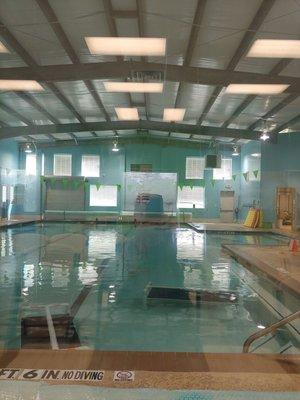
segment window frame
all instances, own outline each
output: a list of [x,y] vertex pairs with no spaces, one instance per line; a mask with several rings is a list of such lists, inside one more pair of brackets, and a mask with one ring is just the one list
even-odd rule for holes
[[[116,185],[103,185],[98,189],[97,190],[97,186],[91,184],[89,188],[89,207],[96,207],[117,208],[118,206],[118,186]],[[102,188],[108,188],[106,187],[114,188],[115,196],[114,200],[114,204],[101,204],[93,202],[92,204],[92,192],[100,194]]]
[[[36,176],[37,174],[37,154],[35,153],[27,153],[25,157],[25,172],[26,176]],[[30,158],[31,158],[35,160],[34,163],[34,173],[32,173],[33,165],[31,165],[26,161]]]
[[[96,154],[83,154],[81,157],[81,176],[86,177],[94,178],[98,178],[100,177],[101,165],[101,160],[100,155]],[[97,158],[98,166],[98,170],[97,175],[93,174],[83,174],[83,169],[84,159],[88,157],[90,157]]]
[[[66,153],[55,153],[53,159],[53,175],[56,176],[72,176],[72,154]],[[70,162],[70,174],[60,174],[56,173],[56,158],[60,157],[63,156],[67,157],[69,158]]]
[[[186,156],[185,173],[185,178],[188,179],[204,179],[205,163],[205,158],[203,157],[192,156],[188,156],[187,158]],[[202,160],[201,161],[203,168],[200,172],[199,176],[193,175],[189,175],[188,177],[188,161],[193,159],[200,160]]]
[[[179,187],[178,186],[177,199],[177,204],[176,202],[177,209],[197,209],[201,210],[205,209],[205,188],[201,186],[194,186],[192,189],[191,187],[186,185],[187,186],[183,186],[182,189]],[[202,196],[201,203],[200,201],[196,203],[198,203],[202,205],[201,206],[197,206],[196,207],[195,203],[187,203],[192,206],[183,206],[182,207],[182,202],[180,202],[179,197],[180,195],[178,194],[184,190],[185,189],[189,189],[187,190],[193,191],[194,189],[202,191],[201,192]],[[195,205],[195,206],[194,208],[193,205]]]
[[[221,162],[221,168],[213,168],[213,180],[231,180],[232,178],[233,168],[232,170],[233,166],[232,158],[228,157],[222,157]],[[220,170],[223,171],[223,164],[222,166],[223,160],[230,161],[230,174],[227,175],[229,176],[216,177],[215,174],[217,174]]]

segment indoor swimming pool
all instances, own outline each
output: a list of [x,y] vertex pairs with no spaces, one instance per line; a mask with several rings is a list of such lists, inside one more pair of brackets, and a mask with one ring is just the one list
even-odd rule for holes
[[[283,307],[290,312],[298,311],[300,302],[298,297],[277,286],[264,276],[255,275],[239,264],[222,250],[222,244],[229,243],[271,245],[287,245],[285,237],[272,234],[238,234],[200,233],[188,226],[156,225],[53,223],[34,224],[1,231],[0,288],[0,347],[8,349],[49,347],[60,348],[60,342],[54,337],[60,327],[56,325],[49,344],[43,338],[43,334],[30,337],[39,327],[33,320],[37,316],[49,322],[49,315],[54,322],[57,315],[62,323],[71,320],[77,338],[74,346],[83,349],[134,351],[241,353],[243,342],[248,336],[279,319]],[[295,353],[299,344],[299,334],[290,327],[283,327],[274,338],[268,337],[255,343],[256,351],[265,353],[285,351]],[[169,299],[146,299],[150,287],[185,289],[216,294],[215,298],[198,302]],[[224,293],[229,293],[234,301],[217,297]]]

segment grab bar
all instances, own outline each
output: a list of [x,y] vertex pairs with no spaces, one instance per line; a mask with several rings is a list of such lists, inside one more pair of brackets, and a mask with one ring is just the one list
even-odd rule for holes
[[280,327],[285,325],[294,320],[298,318],[300,318],[300,311],[291,314],[275,323],[274,323],[267,327],[257,332],[256,332],[247,338],[243,345],[243,353],[248,353],[251,344],[256,340],[270,333],[275,331]]

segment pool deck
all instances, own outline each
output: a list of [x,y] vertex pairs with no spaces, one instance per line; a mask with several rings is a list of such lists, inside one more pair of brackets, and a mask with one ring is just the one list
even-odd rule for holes
[[228,245],[224,244],[222,248],[241,264],[251,271],[254,272],[260,271],[264,273],[276,283],[280,287],[287,288],[292,291],[298,296],[300,293],[300,252],[291,252],[286,245],[267,246],[253,245]]
[[[198,389],[231,390],[284,391],[300,391],[300,356],[296,355],[261,354],[184,353],[142,352],[117,352],[82,350],[73,350],[32,350],[0,351],[0,368],[53,369],[64,369],[101,370],[105,371],[104,380],[96,384],[106,387],[148,388],[175,389]],[[115,370],[127,370],[135,371],[135,380],[131,382],[114,382],[112,378]]]
[[40,216],[34,216],[20,216],[13,219],[9,220],[4,219],[0,220],[0,228],[12,227],[31,223],[38,222],[42,219],[41,218]]

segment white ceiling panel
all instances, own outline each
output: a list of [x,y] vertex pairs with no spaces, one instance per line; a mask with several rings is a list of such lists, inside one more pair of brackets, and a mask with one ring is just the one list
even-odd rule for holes
[[[300,11],[299,4],[293,0],[280,0],[275,2],[274,6],[271,9],[264,22],[255,36],[253,42],[257,39],[299,39],[299,29]],[[241,71],[263,73],[268,73],[280,61],[279,59],[263,58],[253,58],[243,57],[236,70]]]
[[98,0],[51,0],[51,5],[59,19],[59,21],[68,37],[74,49],[82,62],[114,61],[114,57],[105,57],[97,55],[91,55],[85,43],[84,37],[89,36],[110,36],[110,34],[106,18],[102,1]]
[[248,27],[256,12],[262,0],[208,0],[206,5],[201,26],[192,61],[192,65],[210,68],[215,68],[226,69],[229,62],[239,45],[245,32],[245,27]]
[[[181,0],[153,0],[145,2],[145,20],[144,24],[145,30],[147,36],[163,37],[167,37],[167,51],[166,62],[172,64],[182,64],[183,58],[185,54],[188,43],[188,40],[197,2],[196,0],[183,1]],[[151,57],[150,61],[161,61],[161,58],[157,57]]]
[[2,21],[21,44],[33,57],[38,64],[42,65],[59,64],[68,63],[69,59],[62,48],[52,29],[48,23],[40,8],[34,0],[0,0],[0,13]]

